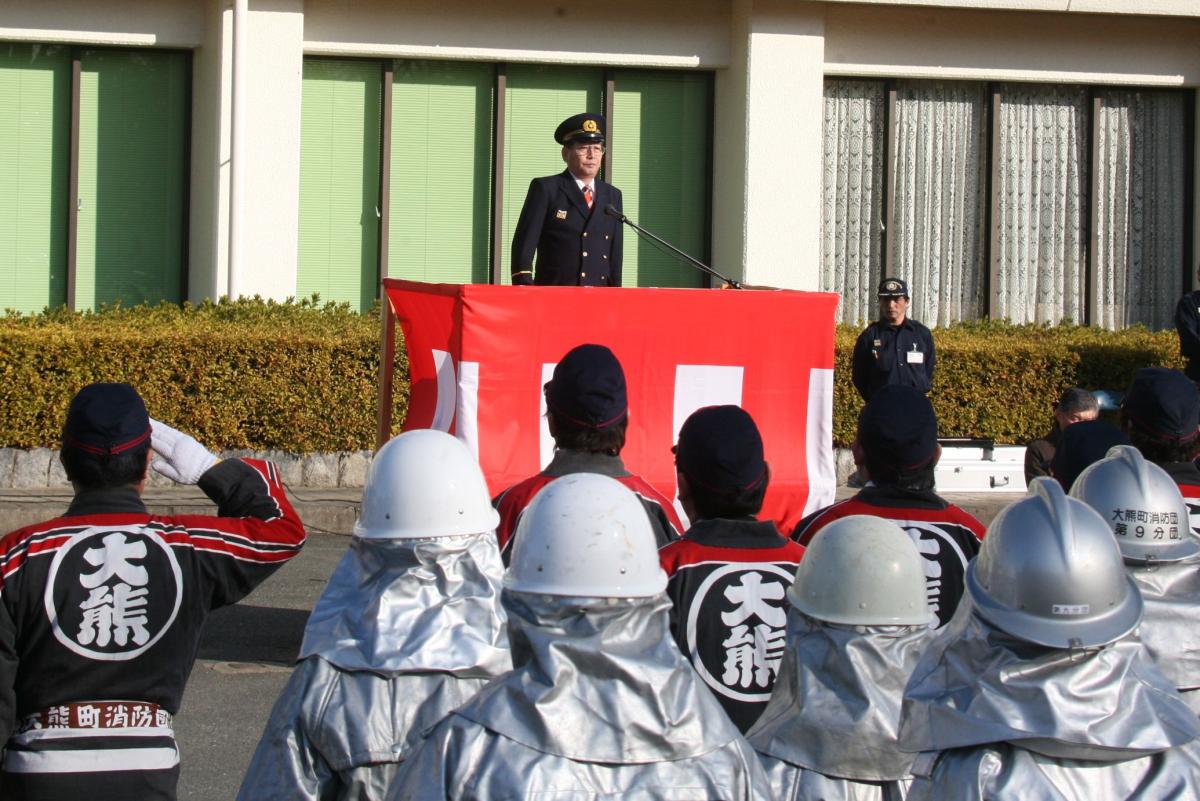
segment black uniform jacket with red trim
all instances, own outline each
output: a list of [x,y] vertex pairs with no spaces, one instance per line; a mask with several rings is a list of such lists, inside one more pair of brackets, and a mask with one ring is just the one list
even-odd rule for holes
[[1184,499],[1189,511],[1189,523],[1194,534],[1200,537],[1200,470],[1194,462],[1165,462],[1159,464],[1171,477],[1176,483]]
[[504,563],[508,564],[511,555],[512,541],[522,514],[538,491],[556,478],[575,473],[593,473],[612,477],[634,492],[645,507],[655,532],[658,547],[679,538],[683,531],[682,523],[671,502],[643,479],[628,472],[619,456],[558,449],[550,463],[542,472],[523,481],[502,492],[493,499],[493,505],[500,514],[500,521],[496,532]]
[[155,703],[174,715],[179,709],[184,687],[195,660],[203,622],[212,609],[235,603],[300,550],[307,534],[288,500],[274,465],[266,461],[233,459],[218,463],[203,474],[198,485],[218,506],[218,516],[196,515],[159,516],[148,513],[138,493],[130,487],[78,492],[64,516],[14,531],[0,540],[0,746],[7,742],[16,721],[54,705],[80,701],[129,700]]
[[945,625],[954,613],[965,589],[965,575],[967,564],[978,552],[986,528],[979,520],[964,510],[946,501],[931,490],[909,490],[894,486],[880,486],[869,484],[855,496],[813,513],[801,521],[793,531],[792,538],[807,546],[816,533],[835,520],[852,515],[871,515],[893,521],[911,536],[925,560],[928,603],[938,617],[938,626]]
[[746,733],[766,707],[786,644],[786,591],[793,581],[805,548],[780,534],[773,522],[745,518],[701,520],[691,527],[681,540],[666,545],[659,550],[660,563],[668,577],[667,593],[672,601],[672,631],[676,642],[742,733]]

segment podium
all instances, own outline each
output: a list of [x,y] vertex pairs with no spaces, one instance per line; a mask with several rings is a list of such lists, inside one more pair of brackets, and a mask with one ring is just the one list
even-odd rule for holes
[[[753,416],[762,434],[771,476],[762,517],[775,520],[786,534],[804,514],[833,502],[836,483],[832,447],[832,404],[836,294],[775,290],[743,290],[455,285],[383,279],[388,302],[384,316],[384,370],[391,370],[392,314],[403,331],[410,372],[410,395],[404,429],[434,428],[455,434],[476,454],[493,494],[539,471],[552,458],[553,444],[546,425],[543,388],[559,358],[574,346],[588,342],[608,345],[625,368],[630,408],[624,463],[669,498],[677,497],[672,447],[682,424],[693,410],[709,405],[738,404]],[[391,428],[382,411],[390,408],[390,374],[381,379],[381,439]]]

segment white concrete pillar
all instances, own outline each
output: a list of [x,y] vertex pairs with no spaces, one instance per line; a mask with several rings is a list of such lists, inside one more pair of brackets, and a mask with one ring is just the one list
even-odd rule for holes
[[820,253],[821,140],[823,113],[824,30],[823,14],[819,6],[764,0],[738,0],[733,7],[731,67],[718,75],[715,132],[714,250],[716,265],[741,269],[741,277],[749,283],[810,290],[819,289]]
[[189,260],[187,298],[194,302],[227,294],[229,195],[229,151],[231,80],[231,27],[232,13],[223,0],[211,0],[206,4],[205,27],[201,44],[193,52],[191,159],[189,217]]
[[233,267],[238,273],[238,293],[281,299],[295,294],[297,266],[304,0],[273,0],[266,9],[255,2],[250,2],[246,44],[245,99],[246,119],[239,122],[244,133],[244,177],[245,201],[238,205],[242,211],[239,239],[229,250],[241,263]]

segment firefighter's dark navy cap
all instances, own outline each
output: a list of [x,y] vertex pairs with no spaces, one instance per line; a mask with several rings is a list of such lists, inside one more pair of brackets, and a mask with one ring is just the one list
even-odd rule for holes
[[904,472],[928,465],[936,456],[938,431],[936,415],[932,405],[924,393],[912,387],[891,383],[876,391],[860,413],[858,424],[858,437],[860,444],[875,460]]
[[1138,370],[1130,387],[1123,399],[1122,408],[1126,417],[1142,432],[1160,440],[1185,442],[1194,439],[1197,435],[1200,424],[1200,395],[1195,384],[1180,371],[1167,368],[1151,367]]
[[904,280],[890,277],[882,280],[878,287],[878,297],[882,298],[891,297],[909,297],[909,292],[907,284]]
[[587,113],[582,113],[570,117],[562,122],[557,128],[554,135],[555,141],[563,145],[569,144],[573,142],[592,143],[605,143],[606,120],[602,115]]
[[149,440],[151,433],[150,421],[144,402],[133,387],[124,383],[94,383],[82,388],[71,401],[63,431],[63,445],[94,455],[110,456],[136,448]]
[[621,422],[627,415],[627,398],[625,376],[620,363],[609,348],[596,344],[583,344],[569,351],[556,366],[545,390],[547,405],[555,414],[577,425],[596,430],[602,430]]
[[756,424],[748,413],[736,405],[722,405],[701,408],[689,416],[680,429],[678,442],[675,448],[676,466],[694,487],[724,494],[733,494],[753,490],[766,479],[767,472],[762,439]]

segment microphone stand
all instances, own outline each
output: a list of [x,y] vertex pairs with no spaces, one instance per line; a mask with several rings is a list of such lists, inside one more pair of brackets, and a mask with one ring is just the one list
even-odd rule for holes
[[726,277],[717,271],[632,221],[612,204],[607,204],[604,210],[604,214],[616,218],[621,222],[628,225],[640,234],[661,245],[690,265],[712,277],[718,279],[733,289],[756,288]]

